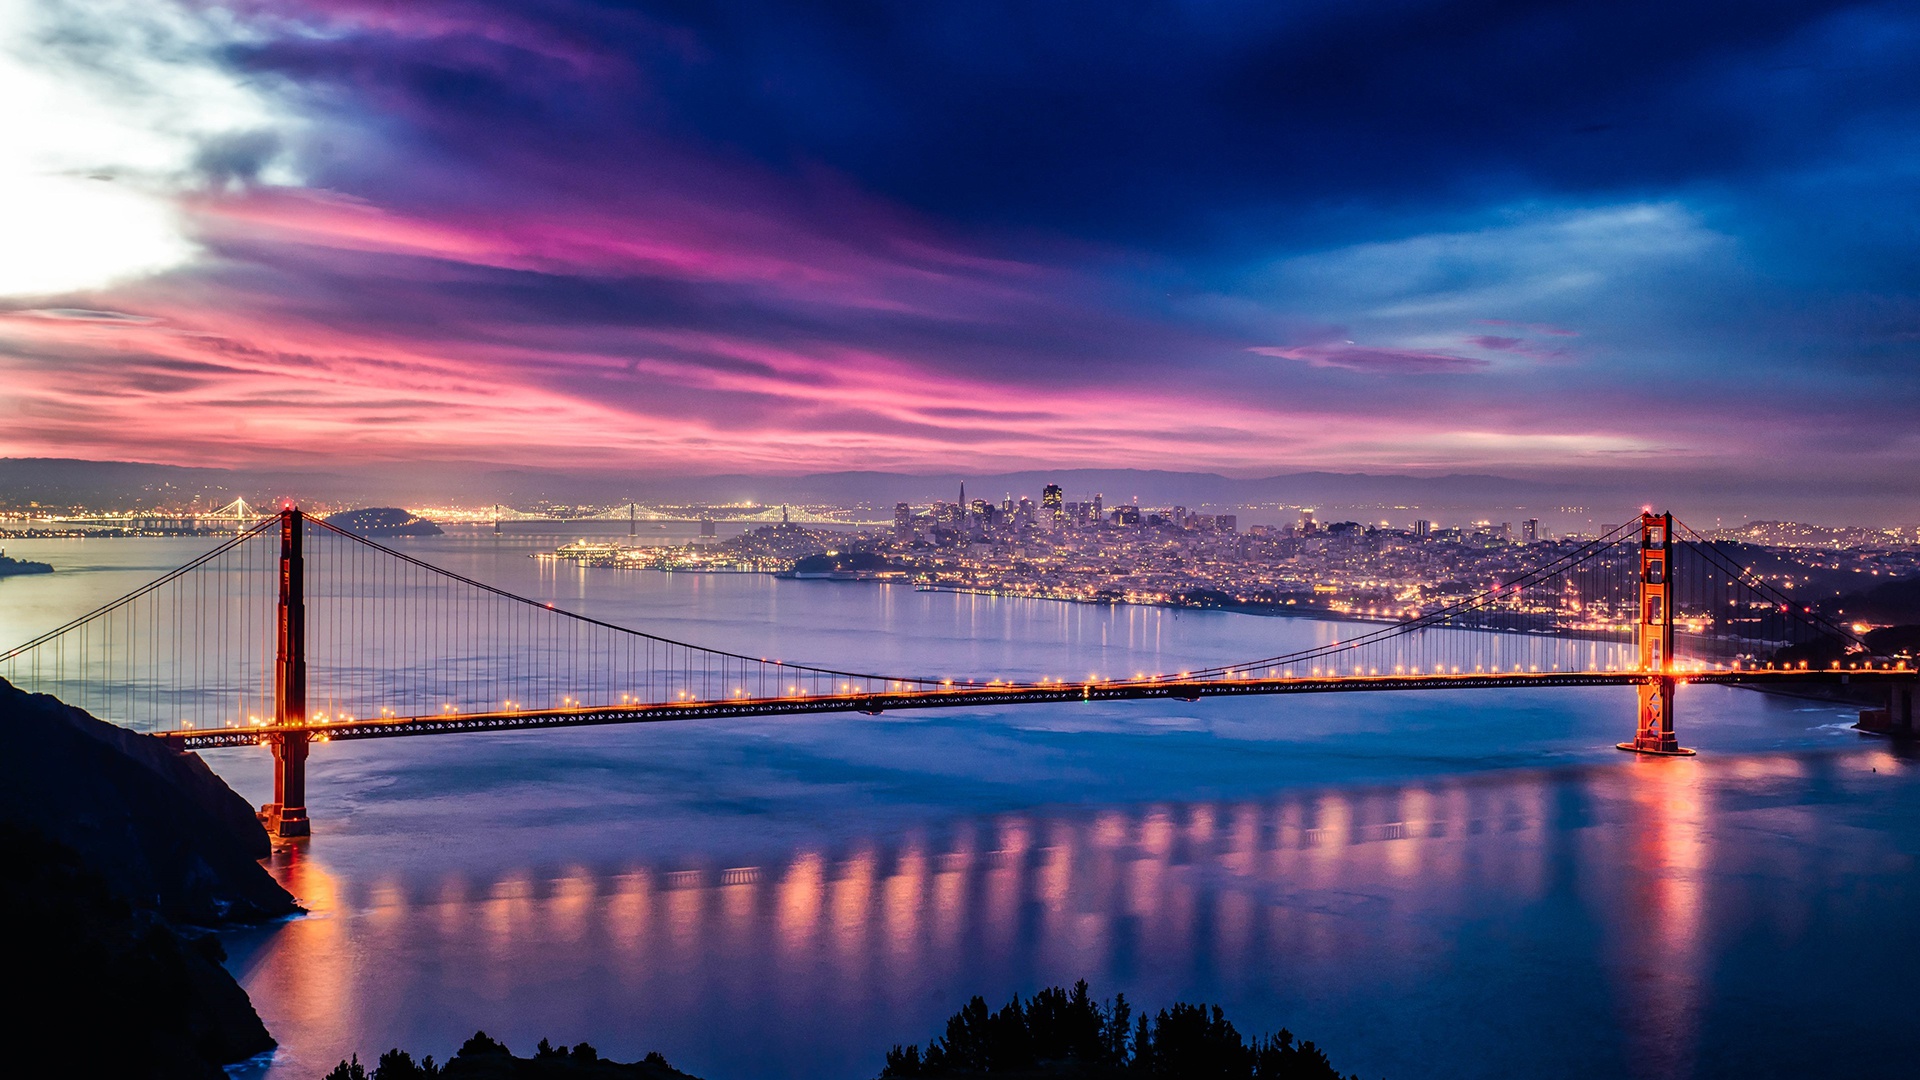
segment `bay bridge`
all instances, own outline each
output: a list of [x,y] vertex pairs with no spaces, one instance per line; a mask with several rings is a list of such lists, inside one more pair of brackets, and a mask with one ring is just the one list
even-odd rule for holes
[[618,625],[489,585],[287,507],[156,580],[0,655],[0,677],[187,750],[259,745],[274,754],[274,798],[260,813],[277,837],[307,835],[306,765],[313,744],[342,740],[738,717],[1259,695],[1341,692],[1620,686],[1632,688],[1636,705],[1632,734],[1621,750],[1684,757],[1673,716],[1676,686],[1692,682],[1818,694],[1849,683],[1886,696],[1889,729],[1911,734],[1915,672],[1907,661],[1875,656],[1859,638],[1742,565],[1726,550],[1667,515],[1648,512],[1598,538],[1528,546],[1535,565],[1395,623],[1341,624],[1332,642],[1235,663],[1118,678],[995,678],[862,671],[860,666],[753,656]]

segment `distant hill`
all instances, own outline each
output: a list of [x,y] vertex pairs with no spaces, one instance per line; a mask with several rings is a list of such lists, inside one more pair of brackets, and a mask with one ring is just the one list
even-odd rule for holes
[[210,509],[240,496],[262,507],[287,499],[345,504],[426,505],[604,505],[633,501],[698,505],[738,502],[850,505],[864,503],[884,510],[901,501],[922,505],[933,499],[954,499],[964,481],[970,498],[1033,497],[1048,483],[1060,483],[1071,501],[1104,494],[1109,505],[1137,499],[1144,505],[1274,505],[1328,507],[1407,507],[1491,513],[1525,508],[1546,519],[1559,507],[1594,524],[1613,521],[1644,504],[1672,508],[1700,529],[1770,515],[1857,525],[1913,524],[1920,487],[1899,492],[1861,478],[1835,477],[1816,484],[1740,489],[1716,477],[1622,471],[1587,474],[1556,480],[1467,473],[1422,475],[1315,471],[1279,472],[1263,477],[1233,477],[1203,471],[1069,468],[991,472],[908,472],[848,471],[779,475],[684,475],[649,468],[547,469],[478,462],[420,462],[330,467],[311,471],[223,469],[49,458],[0,458],[0,509],[183,507],[193,500]]
[[1823,608],[1839,619],[1847,621],[1857,620],[1871,623],[1901,625],[1920,624],[1920,578],[1905,578],[1883,583],[1869,589],[1849,593],[1821,604]]

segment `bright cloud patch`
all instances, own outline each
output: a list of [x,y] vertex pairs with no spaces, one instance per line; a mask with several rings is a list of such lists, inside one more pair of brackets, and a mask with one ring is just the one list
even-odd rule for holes
[[279,121],[263,97],[217,64],[212,53],[230,34],[215,21],[162,4],[93,1],[83,5],[37,0],[0,0],[0,147],[0,250],[0,295],[49,295],[95,287],[176,266],[194,255],[170,198],[184,186],[258,178],[267,155],[262,134]]

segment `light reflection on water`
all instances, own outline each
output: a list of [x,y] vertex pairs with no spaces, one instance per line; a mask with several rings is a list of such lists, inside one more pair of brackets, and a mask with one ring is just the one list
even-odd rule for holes
[[[354,880],[329,874],[323,859],[294,849],[276,857],[277,870],[316,914],[239,944],[235,958],[284,1049],[273,1075],[315,1076],[340,1056],[399,1044],[443,1055],[478,1026],[522,1048],[540,1037],[589,1041],[623,1057],[658,1048],[678,1065],[709,1077],[872,1075],[887,1044],[928,1037],[967,993],[1006,994],[1082,976],[1145,1004],[1196,994],[1225,1002],[1245,1028],[1290,1026],[1335,1048],[1337,1062],[1368,1075],[1720,1075],[1746,1039],[1792,1011],[1798,987],[1778,984],[1757,1013],[1733,1017],[1715,995],[1751,1002],[1753,988],[1726,985],[1730,946],[1757,931],[1765,947],[1801,971],[1851,965],[1843,950],[1859,928],[1794,918],[1772,928],[1721,924],[1715,916],[1800,895],[1817,909],[1837,880],[1912,873],[1881,836],[1820,821],[1819,800],[1836,788],[1865,788],[1911,821],[1916,799],[1906,763],[1887,753],[1624,762],[1619,766],[1469,776],[1223,801],[1021,811],[958,819],[750,862],[700,857],[594,866],[525,867],[482,877],[387,870]],[[1780,865],[1782,830],[1821,835],[1838,850]],[[1720,790],[1763,791],[1763,808],[1721,806]],[[1881,946],[1908,949],[1914,934],[1901,930]]]

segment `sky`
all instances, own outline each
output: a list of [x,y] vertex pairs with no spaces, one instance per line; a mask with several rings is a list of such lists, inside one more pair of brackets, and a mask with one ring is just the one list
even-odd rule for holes
[[148,0],[0,0],[0,165],[0,454],[244,467],[488,464],[674,473],[1140,467],[1258,476],[1306,469],[1423,475],[1468,472],[1540,479],[1666,477],[1754,492],[1845,487],[1920,498],[1920,8],[1910,3],[1231,2],[590,3],[583,0],[278,0],[220,5]]

